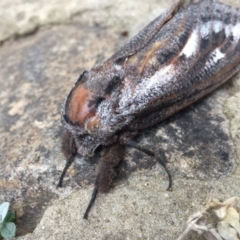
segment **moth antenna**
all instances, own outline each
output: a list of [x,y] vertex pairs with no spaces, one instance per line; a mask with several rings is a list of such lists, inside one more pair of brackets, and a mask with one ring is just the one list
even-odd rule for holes
[[98,187],[96,184],[93,190],[92,195],[92,196],[89,203],[87,208],[84,214],[83,218],[87,220],[88,216],[88,214],[92,206],[95,201],[98,191]]
[[71,165],[73,161],[75,156],[73,155],[74,156],[70,156],[67,160],[64,168],[61,174],[59,181],[57,185],[57,189],[58,187],[62,187],[62,185],[63,179],[68,169]]
[[152,151],[145,148],[141,146],[137,143],[131,140],[132,139],[124,138],[123,141],[125,145],[135,148],[141,151],[150,156],[154,157],[160,164],[164,169],[166,172],[168,176],[169,180],[169,184],[167,189],[168,191],[172,191],[172,178],[171,174],[166,165],[160,158],[156,156],[156,154]]

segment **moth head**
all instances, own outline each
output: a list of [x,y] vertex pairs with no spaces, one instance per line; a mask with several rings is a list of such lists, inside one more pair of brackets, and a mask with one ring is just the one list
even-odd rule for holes
[[[106,136],[108,134],[105,130],[106,135],[100,134],[103,123],[99,113],[106,104],[106,102],[110,105],[115,103],[117,100],[115,95],[119,95],[119,90],[121,86],[121,74],[119,72],[120,68],[115,67],[109,70],[106,66],[95,66],[92,70],[83,72],[83,73],[79,78],[70,92],[63,107],[63,121],[68,130],[71,131],[77,140],[79,148],[88,148],[88,155],[99,145],[104,144],[104,139],[108,140]],[[85,141],[89,145],[92,145],[88,147],[84,147]],[[84,152],[86,150],[82,150],[80,153]]]

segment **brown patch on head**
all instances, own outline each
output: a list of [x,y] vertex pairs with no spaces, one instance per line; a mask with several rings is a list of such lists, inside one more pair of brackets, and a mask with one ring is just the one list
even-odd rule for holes
[[88,105],[92,95],[92,93],[87,89],[81,85],[80,85],[73,91],[72,95],[68,104],[68,109],[67,113],[70,120],[75,123],[78,122],[81,126],[86,120],[86,119],[95,115],[95,111],[91,111],[91,110]]

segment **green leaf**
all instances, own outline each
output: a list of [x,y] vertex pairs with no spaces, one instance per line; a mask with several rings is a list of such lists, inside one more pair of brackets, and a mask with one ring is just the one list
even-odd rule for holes
[[0,207],[0,222],[1,224],[4,220],[7,214],[9,207],[9,203],[7,202],[5,202],[1,204]]
[[10,222],[14,222],[13,221],[15,218],[15,212],[11,211],[9,211],[6,216],[4,220],[4,223]]
[[16,225],[14,223],[10,222],[9,222],[5,224],[1,230],[1,236],[6,239],[14,237],[16,232]]

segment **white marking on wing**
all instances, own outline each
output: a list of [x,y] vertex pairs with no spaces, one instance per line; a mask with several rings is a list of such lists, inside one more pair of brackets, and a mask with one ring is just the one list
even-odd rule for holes
[[240,37],[240,23],[237,23],[232,29],[232,33],[235,40],[238,40]]
[[[211,29],[211,25],[213,24],[213,30],[215,33],[219,33],[223,28],[223,22],[218,20],[213,20],[215,21],[211,22],[210,21],[206,23],[201,25],[200,28],[201,37],[204,38],[205,38],[209,37]],[[232,24],[228,24],[224,26],[224,29],[226,37],[229,37],[232,33],[235,39],[239,39],[240,37],[240,23],[236,24],[238,25],[232,26]]]
[[183,55],[185,55],[187,58],[194,55],[197,51],[198,45],[198,29],[195,29],[192,33],[186,44],[180,54],[180,56]]
[[218,61],[225,57],[226,54],[221,52],[218,47],[217,49],[215,49],[212,53],[210,57],[210,60],[206,62],[206,68],[210,68],[214,66],[218,63]]
[[122,92],[122,96],[119,102],[119,111],[123,114],[131,114],[137,111],[137,109],[143,109],[148,103],[150,98],[153,99],[157,97],[155,96],[160,96],[165,90],[167,88],[174,82],[176,81],[176,76],[178,75],[178,71],[175,69],[177,65],[171,64],[161,68],[161,69],[156,72],[155,73],[152,77],[148,78],[144,78],[136,87],[134,91],[135,92],[129,92],[127,88]]
[[211,26],[211,22],[207,22],[207,23],[201,25],[200,29],[201,37],[203,38],[207,38],[210,34]]
[[154,74],[151,78],[146,81],[147,84],[146,84],[145,88],[149,89],[156,84],[162,83],[160,85],[165,84],[174,77],[175,71],[173,63],[162,68]]
[[213,61],[217,63],[219,60],[225,57],[225,53],[222,53],[219,49],[218,47],[213,53],[214,57],[213,56]]
[[223,26],[222,21],[216,20],[214,20],[213,23],[213,31],[216,33],[218,33],[222,30]]
[[226,24],[224,28],[226,37],[229,37],[231,35],[231,31],[232,25],[230,24],[227,25]]

